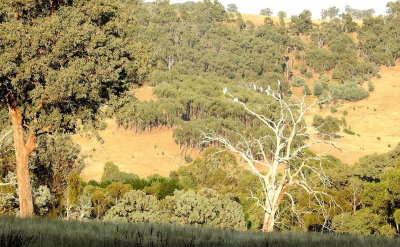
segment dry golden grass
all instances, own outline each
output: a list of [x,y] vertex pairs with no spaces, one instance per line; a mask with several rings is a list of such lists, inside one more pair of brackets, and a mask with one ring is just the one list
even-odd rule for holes
[[[168,176],[171,170],[175,170],[185,164],[184,157],[182,151],[172,138],[173,130],[165,128],[155,129],[149,132],[138,133],[118,127],[115,121],[111,119],[107,121],[108,126],[104,131],[100,131],[100,135],[104,141],[103,145],[95,138],[88,138],[77,135],[72,138],[82,147],[82,155],[88,156],[86,160],[87,165],[81,174],[83,179],[86,181],[93,179],[100,180],[105,162],[111,161],[118,165],[121,171],[134,173],[142,177],[146,177],[153,174],[158,174],[164,176]],[[151,100],[156,99],[152,92],[152,88],[145,86],[134,90],[136,97],[140,100]],[[199,152],[195,150],[189,150],[187,154],[194,158],[198,156]]]
[[148,86],[144,86],[133,90],[133,92],[138,100],[141,101],[146,101],[155,100],[157,99],[156,95],[153,94],[153,87]]
[[313,114],[328,115],[332,115],[341,119],[344,111],[348,111],[348,116],[345,116],[347,124],[354,132],[360,136],[341,133],[342,138],[332,141],[338,146],[343,149],[343,153],[326,145],[321,145],[313,148],[313,151],[320,153],[326,152],[339,158],[344,162],[351,164],[358,161],[359,158],[365,155],[373,153],[384,153],[389,151],[399,143],[400,131],[400,63],[393,67],[382,67],[380,72],[382,79],[374,79],[375,91],[371,93],[369,98],[356,102],[348,102],[341,105],[337,106],[338,112],[332,114],[329,109],[321,109],[315,108],[312,113],[307,116],[307,122],[309,127],[312,122]]
[[[264,23],[265,16],[261,15],[249,14],[241,13],[242,17],[245,21],[249,20],[250,21],[257,26],[263,25]],[[276,23],[279,23],[279,17],[271,16],[272,20]],[[315,19],[314,21],[313,19],[313,23],[318,24],[318,25],[322,23],[322,20]],[[290,23],[291,19],[289,18],[284,18],[286,24]],[[362,23],[362,20],[353,20],[359,25],[363,24]]]
[[[263,15],[247,14],[241,13],[242,17],[244,21],[251,21],[254,25],[259,26],[264,24],[265,15],[264,17]],[[272,20],[276,23],[279,23],[279,17],[275,17],[271,16]],[[285,18],[285,23],[289,23],[290,22],[290,18]]]

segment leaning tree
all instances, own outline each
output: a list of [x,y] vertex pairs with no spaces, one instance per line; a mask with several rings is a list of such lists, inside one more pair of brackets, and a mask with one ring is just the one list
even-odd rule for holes
[[251,196],[264,211],[264,217],[262,231],[267,232],[273,231],[276,224],[282,200],[286,195],[292,205],[293,213],[298,214],[295,209],[296,197],[289,189],[296,186],[302,189],[318,202],[323,212],[327,213],[323,205],[329,200],[332,204],[331,197],[323,191],[315,189],[317,184],[310,180],[317,178],[320,186],[327,181],[323,169],[321,159],[313,155],[309,155],[308,149],[317,144],[326,142],[318,139],[314,140],[308,133],[304,120],[306,113],[319,102],[307,106],[304,97],[298,99],[293,96],[289,98],[281,94],[279,90],[274,90],[269,87],[265,89],[261,87],[253,86],[267,97],[271,97],[275,103],[264,106],[277,113],[268,115],[262,113],[266,109],[252,107],[236,98],[225,88],[224,93],[233,99],[233,103],[239,104],[252,116],[260,122],[260,126],[265,127],[270,130],[268,134],[260,136],[246,135],[241,131],[233,131],[228,135],[221,135],[215,132],[204,133],[204,139],[206,143],[212,143],[221,145],[241,158],[245,166],[260,180],[262,191],[262,197],[251,191]]
[[25,217],[34,215],[30,180],[29,157],[36,149],[38,137],[49,133],[74,133],[78,128],[95,129],[103,112],[103,105],[124,94],[128,88],[128,84],[138,82],[147,73],[141,65],[146,64],[147,53],[136,43],[128,30],[134,30],[134,21],[127,6],[117,1],[94,0],[90,1],[56,0],[7,0],[5,4],[0,2],[0,107],[8,111],[9,119],[13,129],[14,146],[16,158],[16,170],[20,209],[20,216]]

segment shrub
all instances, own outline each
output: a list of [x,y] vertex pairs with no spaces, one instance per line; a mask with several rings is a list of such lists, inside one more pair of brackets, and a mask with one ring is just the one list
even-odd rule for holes
[[331,113],[336,113],[338,111],[336,107],[334,106],[333,105],[330,109]]
[[375,87],[372,81],[369,81],[368,84],[368,90],[371,92],[375,90]]
[[305,73],[305,76],[308,78],[312,78],[313,77],[313,73],[312,73],[308,71]]
[[128,222],[160,222],[162,214],[161,214],[159,202],[155,196],[149,195],[141,191],[134,190],[125,194],[121,200],[116,204],[108,210],[103,219],[109,221]]
[[326,139],[332,138],[336,133],[340,131],[340,126],[341,122],[339,119],[329,116],[325,118],[319,115],[315,115],[313,119],[313,121],[312,126]]
[[319,96],[322,95],[323,91],[324,93],[324,88],[322,84],[320,83],[314,83],[314,94],[315,96]]
[[[147,187],[142,190],[147,193],[155,196],[159,199],[163,199],[167,196],[173,195],[174,191],[182,189],[177,180],[167,178],[159,177],[161,178],[157,178],[151,182],[150,186]],[[149,183],[151,180],[153,179],[149,179]]]
[[102,121],[99,126],[99,130],[105,130],[108,126],[107,122],[103,121]]
[[197,226],[206,226],[242,230],[246,230],[244,215],[240,204],[232,200],[228,196],[217,194],[214,190],[208,189],[202,189],[198,192],[191,191],[175,191],[174,196],[168,196],[163,203],[163,208],[169,219],[169,223],[190,225]]
[[299,68],[301,74],[304,75],[307,73],[307,68],[306,63],[305,65],[304,63],[300,65]]
[[139,177],[135,174],[128,173],[122,172],[119,169],[117,165],[116,165],[112,162],[107,162],[104,167],[103,176],[102,174],[101,182],[125,182],[126,180],[133,179],[139,179]]
[[333,95],[339,99],[341,99],[349,101],[357,101],[368,97],[369,93],[362,88],[358,87],[355,83],[344,83],[346,84],[341,84],[333,86]]
[[303,94],[308,95],[312,95],[312,93],[310,89],[307,84],[304,84]]
[[294,77],[292,84],[293,87],[299,87],[304,86],[305,82],[305,80],[303,78],[299,77]]
[[350,129],[344,129],[343,132],[350,135],[355,135],[355,132]]
[[186,163],[190,163],[194,160],[190,157],[192,156],[186,155],[185,154],[184,159]]
[[343,110],[343,115],[346,116],[348,115],[348,111],[346,109],[344,112]]

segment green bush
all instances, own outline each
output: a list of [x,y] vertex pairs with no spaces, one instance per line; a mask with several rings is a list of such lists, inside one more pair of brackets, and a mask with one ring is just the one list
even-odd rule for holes
[[343,132],[350,135],[355,135],[355,132],[350,129],[344,129]]
[[322,84],[320,83],[314,83],[314,88],[313,93],[314,91],[314,96],[319,96],[323,94],[324,90],[324,88]]
[[312,78],[313,77],[313,73],[312,73],[308,71],[305,73],[305,76],[308,78]]
[[308,95],[312,95],[312,93],[310,89],[307,84],[304,84],[303,93],[303,94]]
[[368,84],[368,89],[371,93],[372,92],[375,90],[375,87],[372,81],[369,81]]
[[184,159],[186,163],[190,163],[194,160],[190,157],[192,156],[186,155],[185,154]]
[[369,97],[369,93],[362,88],[358,87],[355,83],[344,83],[346,84],[342,84],[336,85],[334,86],[332,92],[333,92],[333,96],[339,99],[341,99],[349,101],[358,101],[362,99]]
[[330,109],[331,113],[336,113],[338,111],[336,107],[334,106],[333,105]]
[[334,137],[336,133],[340,131],[340,129],[341,121],[338,119],[334,117],[328,116],[325,118],[319,115],[315,115],[313,119],[313,121],[312,125],[324,138],[325,139],[329,139]]
[[293,81],[292,82],[292,86],[295,87],[300,87],[305,85],[305,80],[303,78],[299,77],[294,77]]
[[125,182],[126,180],[135,179],[139,179],[139,177],[135,174],[128,173],[122,172],[119,169],[117,165],[116,165],[112,162],[107,162],[104,167],[103,176],[102,174],[101,182]]

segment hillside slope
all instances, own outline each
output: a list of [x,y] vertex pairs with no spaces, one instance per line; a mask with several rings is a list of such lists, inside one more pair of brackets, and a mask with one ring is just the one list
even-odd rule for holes
[[387,152],[400,142],[400,62],[394,67],[383,67],[379,73],[383,78],[373,80],[375,87],[375,91],[371,93],[370,97],[357,102],[347,102],[342,105],[337,106],[338,112],[333,114],[327,109],[320,110],[314,108],[314,112],[307,117],[309,127],[312,122],[312,118],[314,114],[327,115],[332,115],[341,119],[345,110],[349,113],[345,116],[347,124],[354,132],[360,136],[341,133],[342,138],[332,141],[344,150],[343,153],[338,150],[333,149],[324,145],[313,148],[316,153],[327,152],[338,157],[343,161],[350,164],[357,162],[359,158],[365,155],[373,153],[382,153]]
[[[327,109],[314,109],[307,117],[307,122],[310,127],[314,114],[337,116],[340,120],[345,110],[349,113],[346,117],[347,124],[357,135],[351,135],[341,132],[342,138],[332,141],[338,146],[343,149],[343,153],[326,145],[320,145],[313,148],[316,153],[323,154],[331,154],[350,164],[357,162],[360,157],[374,152],[381,153],[387,152],[399,143],[400,134],[400,81],[400,63],[395,67],[383,67],[380,73],[382,78],[373,80],[376,88],[369,98],[356,102],[348,102],[337,106],[338,112],[333,114]],[[74,139],[82,148],[82,154],[90,156],[86,159],[88,165],[81,174],[85,180],[95,179],[100,180],[104,164],[109,161],[116,163],[122,171],[135,173],[142,177],[157,173],[164,176],[168,176],[170,172],[185,164],[182,151],[172,138],[173,130],[165,128],[155,129],[149,132],[137,133],[119,128],[114,120],[108,120],[108,127],[99,133],[104,140],[104,145],[94,139],[89,139],[76,135]],[[151,87],[143,87],[134,91],[139,100],[155,100]],[[199,151],[192,150],[187,153],[192,157],[198,157]]]
[[[121,171],[134,173],[142,177],[146,177],[153,174],[158,174],[164,176],[168,176],[171,170],[175,170],[186,163],[182,151],[172,138],[173,130],[166,128],[154,129],[150,132],[138,133],[124,129],[118,126],[115,121],[116,120],[107,120],[107,128],[99,133],[104,141],[103,144],[94,138],[89,139],[78,135],[74,136],[74,141],[78,143],[82,149],[82,155],[87,156],[86,161],[87,165],[83,171],[82,176],[85,181],[93,179],[100,180],[103,172],[103,167],[106,162],[113,162],[118,165]],[[147,86],[134,90],[136,97],[140,100],[152,100],[156,99],[152,92],[152,88]],[[194,157],[198,157],[198,151],[194,150],[190,150],[185,154]]]

